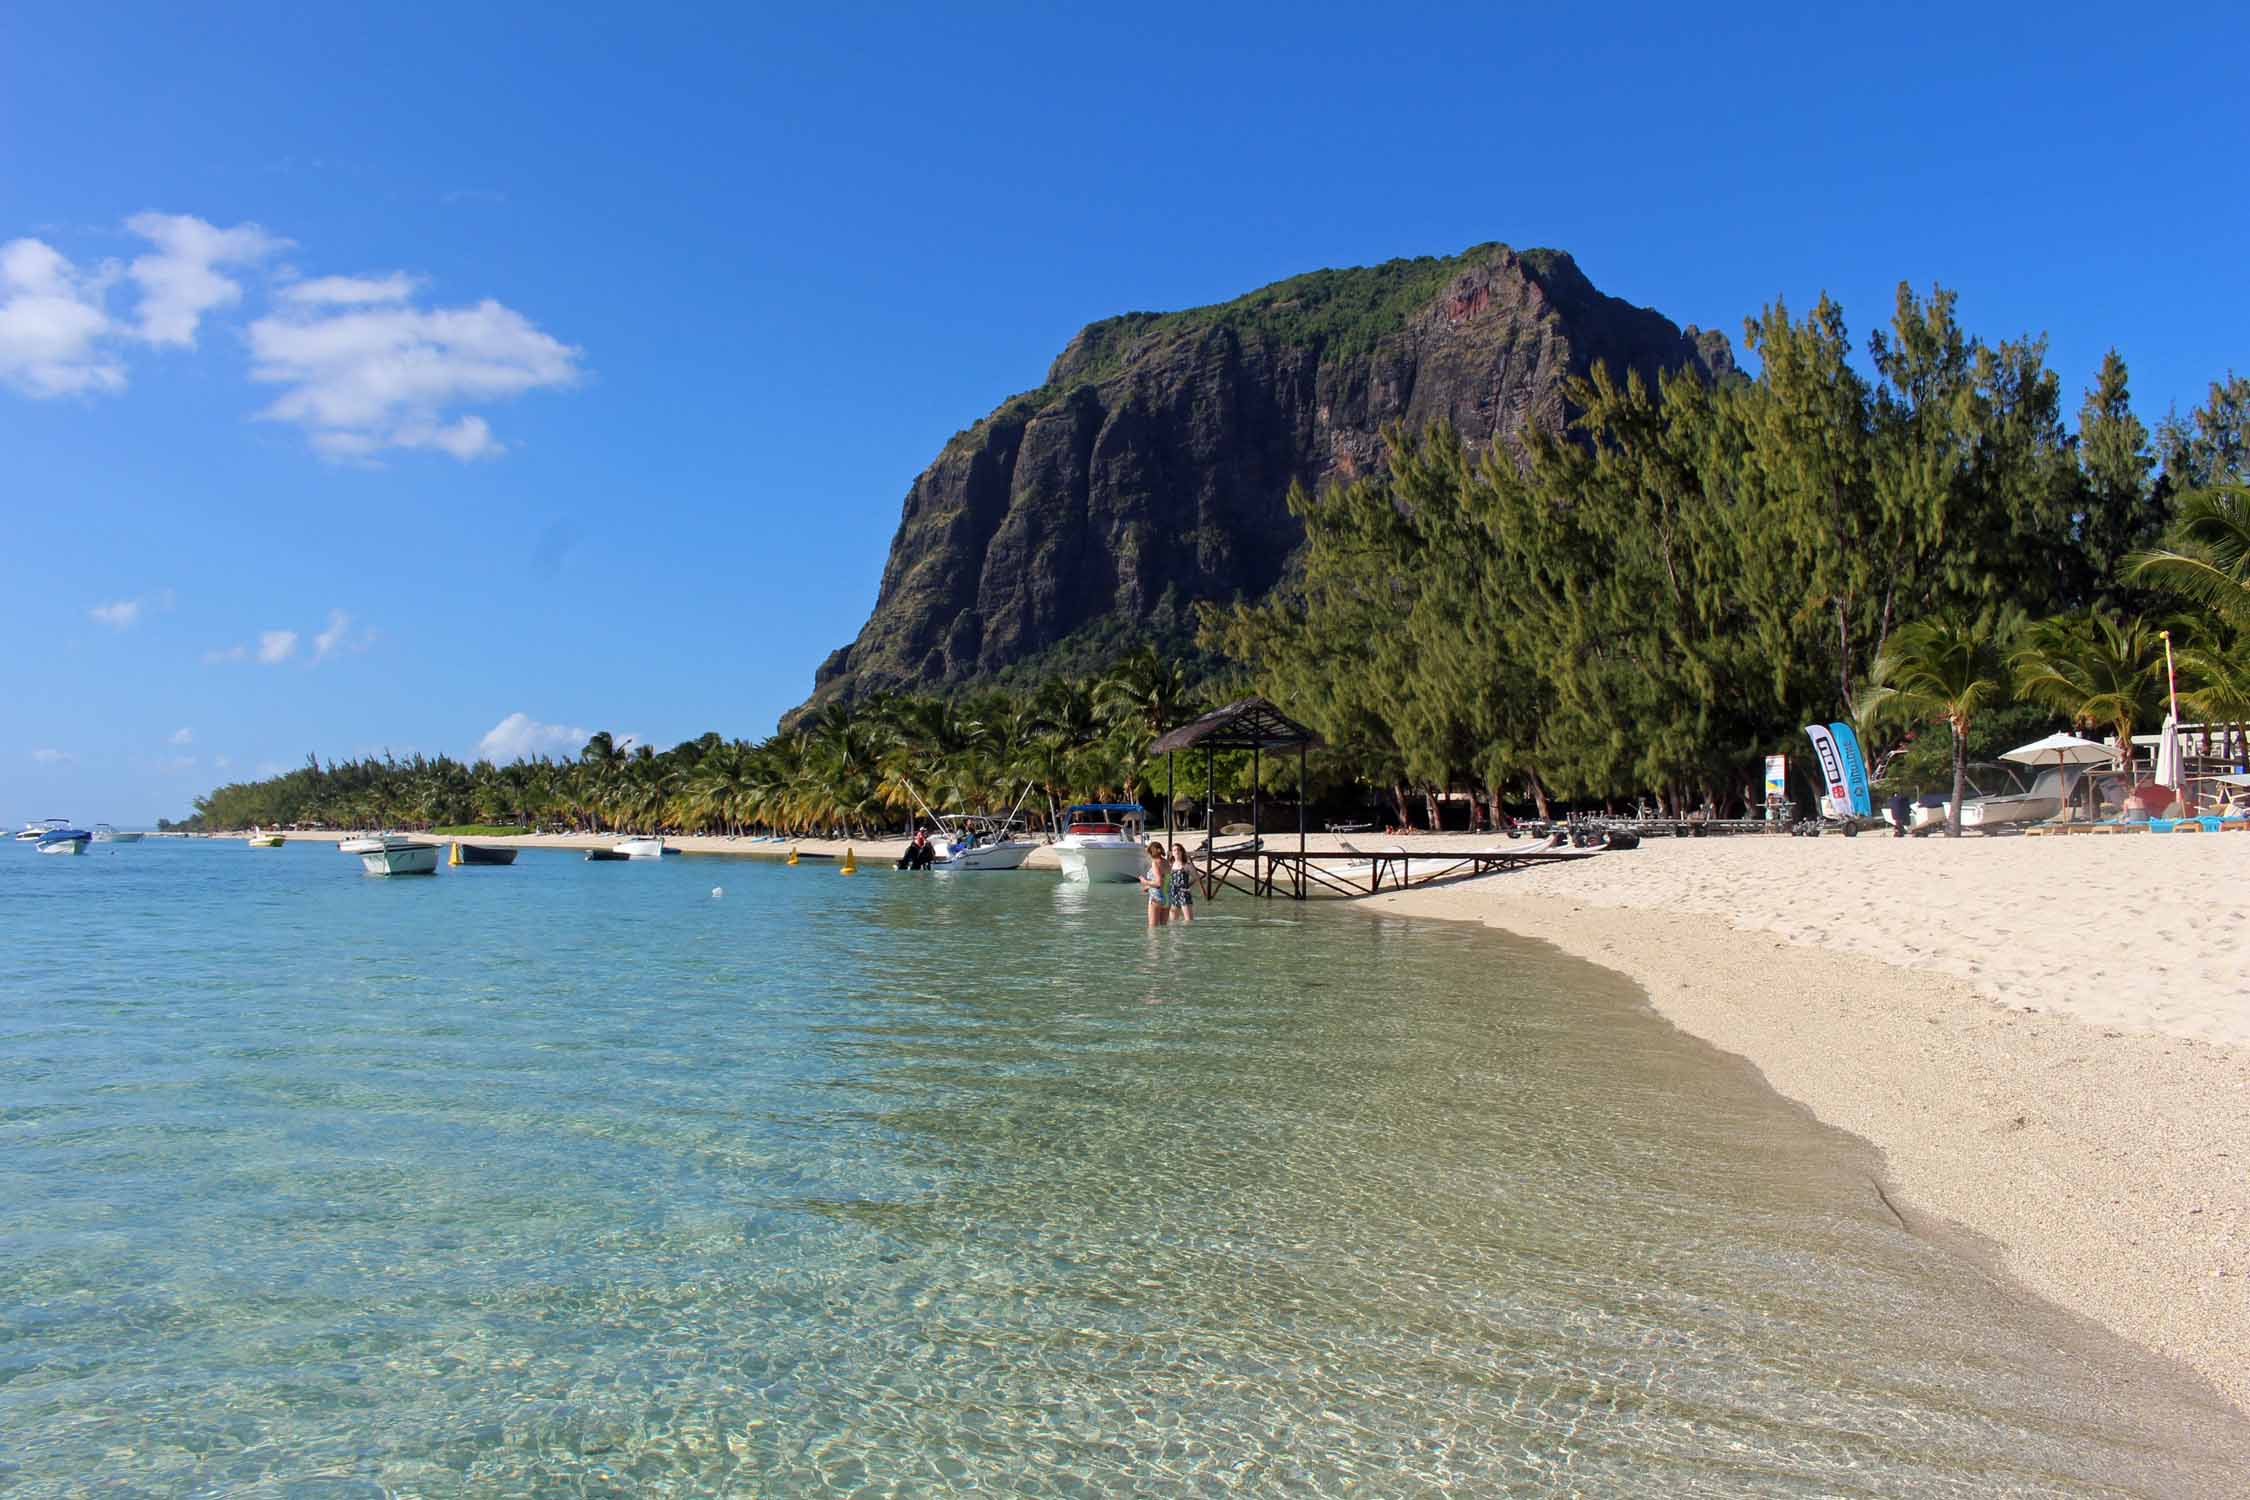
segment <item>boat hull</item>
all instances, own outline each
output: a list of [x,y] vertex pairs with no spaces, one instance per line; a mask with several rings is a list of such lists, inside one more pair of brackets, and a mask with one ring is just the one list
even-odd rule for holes
[[1056,854],[1066,879],[1088,883],[1137,883],[1145,870],[1148,856],[1143,846],[1132,842],[1102,843],[1076,843],[1066,840],[1056,846]]
[[439,848],[433,844],[417,844],[376,850],[360,855],[367,874],[381,876],[412,875],[435,875]]
[[90,835],[80,835],[73,838],[54,838],[43,840],[35,846],[37,853],[44,855],[59,855],[70,856],[83,855],[90,840]]
[[585,856],[586,862],[628,862],[632,857],[612,849],[597,849],[588,851]]
[[665,852],[663,840],[659,837],[625,839],[614,846],[613,851],[630,859],[660,859]]
[[363,855],[381,850],[384,846],[384,839],[378,835],[341,840],[337,846],[338,852],[347,855]]
[[465,866],[505,866],[513,864],[518,851],[511,847],[495,847],[461,844],[456,846],[459,854],[459,863]]
[[285,841],[283,835],[257,835],[249,837],[245,840],[248,847],[255,848],[275,848],[282,847]]
[[97,831],[93,838],[93,842],[124,844],[141,842],[145,835],[141,832],[103,832]]

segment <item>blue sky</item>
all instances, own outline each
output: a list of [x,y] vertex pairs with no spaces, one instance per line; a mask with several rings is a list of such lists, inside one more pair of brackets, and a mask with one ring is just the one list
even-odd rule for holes
[[2240,87],[2250,28],[2240,7],[1866,7],[1862,16],[1645,7],[1326,7],[1290,7],[820,8],[181,7],[11,8],[0,37],[0,529],[10,557],[0,631],[0,817],[146,822],[216,782],[331,754],[551,744],[599,726],[666,744],[708,729],[763,736],[866,615],[905,488],[948,436],[1042,374],[1076,327],[1114,312],[1209,303],[1302,270],[1504,242],[1567,248],[1605,291],[1731,335],[1762,302],[1837,294],[1862,339],[1903,279],[1954,286],[1975,332],[2046,332],[2073,406],[2106,347],[2122,349],[2150,420],[2250,359]]

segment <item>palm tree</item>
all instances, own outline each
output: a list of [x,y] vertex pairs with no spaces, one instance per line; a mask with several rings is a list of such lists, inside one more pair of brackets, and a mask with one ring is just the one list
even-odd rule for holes
[[2188,647],[2179,652],[2179,669],[2189,686],[2179,693],[2180,702],[2205,724],[2205,753],[2209,754],[2209,725],[2225,725],[2225,753],[2230,760],[2239,757],[2244,740],[2244,724],[2250,721],[2250,637],[2233,652],[2204,647]]
[[1905,721],[1946,723],[1952,735],[1953,791],[1947,818],[1947,836],[1960,837],[1960,809],[1966,790],[1966,743],[1974,719],[2007,694],[2007,669],[2000,650],[2008,625],[1988,613],[1976,616],[1941,616],[1900,627],[1886,642],[1854,706],[1855,716],[1866,727]]
[[1153,646],[1143,646],[1122,660],[1094,689],[1094,703],[1116,732],[1118,757],[1123,763],[1122,783],[1129,794],[1138,787],[1148,744],[1168,729],[1190,717],[1200,708],[1181,666],[1162,657]]
[[2131,577],[2204,605],[2238,628],[2250,628],[2250,489],[2234,486],[2191,492],[2183,496],[2162,547],[2129,554],[2123,562]]
[[2161,720],[2168,704],[2164,644],[2161,634],[2139,618],[2089,611],[2042,620],[2029,627],[2011,658],[2019,693],[2066,714],[2076,728],[2108,727],[2115,733],[2120,765],[2130,771],[2133,727],[2142,720]]

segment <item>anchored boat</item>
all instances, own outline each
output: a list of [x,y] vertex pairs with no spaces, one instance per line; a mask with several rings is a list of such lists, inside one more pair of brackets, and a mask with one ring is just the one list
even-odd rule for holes
[[381,876],[406,875],[435,875],[439,845],[415,840],[402,835],[386,835],[379,840],[381,847],[360,854],[366,873]]
[[66,827],[51,827],[39,836],[34,846],[36,852],[45,855],[82,855],[93,836],[90,831]]
[[1139,804],[1105,803],[1073,805],[1066,811],[1066,832],[1054,847],[1065,878],[1086,883],[1135,883],[1140,879],[1146,863],[1145,812]]
[[479,846],[455,841],[452,846],[449,862],[450,866],[512,866],[518,851],[513,847]]
[[142,841],[144,834],[138,831],[122,832],[106,823],[96,823],[92,833],[92,841],[102,843],[136,843]]

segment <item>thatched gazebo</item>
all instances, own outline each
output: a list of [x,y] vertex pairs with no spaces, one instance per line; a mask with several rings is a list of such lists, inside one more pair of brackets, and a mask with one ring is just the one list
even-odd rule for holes
[[1259,774],[1263,752],[1295,750],[1298,758],[1298,829],[1301,855],[1306,836],[1305,761],[1307,751],[1324,743],[1315,732],[1291,719],[1265,698],[1253,697],[1234,702],[1168,731],[1153,741],[1150,750],[1165,754],[1167,765],[1166,839],[1172,835],[1172,758],[1177,752],[1203,748],[1206,754],[1206,848],[1216,843],[1213,756],[1221,750],[1252,752],[1252,838],[1258,837],[1260,822]]

